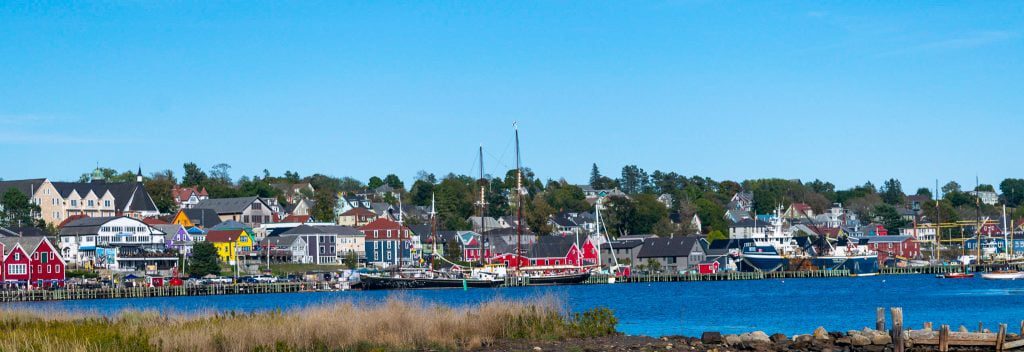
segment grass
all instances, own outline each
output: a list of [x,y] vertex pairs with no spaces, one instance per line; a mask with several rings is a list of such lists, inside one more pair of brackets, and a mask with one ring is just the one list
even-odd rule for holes
[[615,335],[616,320],[610,309],[600,308],[569,315],[555,299],[545,298],[529,303],[496,300],[466,307],[450,307],[397,298],[391,298],[382,304],[371,306],[357,306],[349,302],[339,302],[284,312],[278,311],[241,314],[232,313],[220,314],[215,313],[162,315],[151,311],[126,311],[110,318],[92,314],[14,310],[0,311],[0,351],[79,351],[180,352],[205,351],[230,352],[297,352],[423,350],[463,350],[477,348],[498,340],[511,339],[539,340]]

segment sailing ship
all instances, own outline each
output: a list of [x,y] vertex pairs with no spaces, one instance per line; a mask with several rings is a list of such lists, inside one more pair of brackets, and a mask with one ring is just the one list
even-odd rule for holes
[[[360,274],[361,287],[365,290],[386,289],[417,289],[440,288],[494,288],[504,284],[504,277],[499,275],[499,270],[475,270],[468,273],[457,271],[445,272],[422,268],[411,268],[403,271],[401,267],[402,257],[402,250],[399,249],[398,254],[397,269],[391,272],[382,274]],[[431,215],[431,234],[434,239],[434,255],[437,255],[436,242],[436,209],[434,200],[432,195]],[[398,224],[402,225],[402,215],[400,210]]]

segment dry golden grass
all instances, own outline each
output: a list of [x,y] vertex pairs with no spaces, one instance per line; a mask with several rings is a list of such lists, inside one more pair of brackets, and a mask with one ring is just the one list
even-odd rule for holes
[[393,350],[447,349],[460,350],[475,348],[499,339],[553,339],[614,333],[615,320],[608,311],[595,310],[583,315],[568,315],[557,300],[546,297],[529,303],[496,300],[469,307],[449,307],[400,298],[392,298],[380,305],[357,306],[349,302],[333,303],[285,312],[266,312],[246,314],[220,314],[214,313],[161,315],[154,312],[126,311],[110,319],[87,313],[45,313],[15,310],[0,311],[0,351],[188,351],[212,351],[235,352],[262,351],[337,351],[382,349]]

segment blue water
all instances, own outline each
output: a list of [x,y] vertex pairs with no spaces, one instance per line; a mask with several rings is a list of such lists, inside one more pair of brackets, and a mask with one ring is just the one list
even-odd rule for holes
[[574,312],[601,305],[612,308],[620,322],[618,329],[626,334],[655,336],[676,335],[698,336],[703,331],[734,333],[762,330],[769,333],[780,332],[790,335],[810,333],[819,325],[835,332],[874,326],[875,307],[900,306],[904,308],[905,322],[908,326],[919,326],[926,321],[948,324],[955,328],[961,324],[974,328],[979,321],[992,328],[1001,321],[1015,327],[1024,316],[1024,281],[992,281],[979,279],[944,280],[925,275],[849,278],[594,285],[458,290],[384,291],[364,291],[160,298],[8,303],[7,307],[85,311],[111,314],[126,309],[154,309],[166,312],[190,312],[216,310],[244,311],[293,308],[340,300],[348,300],[372,305],[395,295],[451,305],[466,305],[499,297],[511,300],[529,299],[546,295],[559,296]]

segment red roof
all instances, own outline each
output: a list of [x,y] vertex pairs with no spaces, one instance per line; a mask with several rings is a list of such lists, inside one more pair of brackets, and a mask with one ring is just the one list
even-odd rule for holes
[[[384,218],[379,218],[358,229],[363,232],[368,240],[375,239],[386,239],[386,231],[390,230],[395,231],[401,229],[401,234],[403,239],[408,239],[410,235],[410,231],[409,228],[401,225],[397,222]],[[379,230],[379,237],[375,238],[373,236],[373,231]]]
[[200,191],[196,185],[192,187],[188,187],[182,188],[176,187],[172,189],[172,196],[180,200],[186,200],[190,198],[193,193],[199,196],[209,196],[204,186]]
[[233,242],[237,240],[242,233],[244,233],[244,230],[235,229],[237,230],[211,230],[207,233],[206,238],[206,242]]
[[808,204],[802,203],[793,203],[792,206],[795,210],[802,212],[807,212],[805,211],[811,210],[811,208]]
[[61,228],[62,228],[67,224],[73,221],[84,218],[88,218],[89,216],[82,214],[77,214],[79,215],[74,215],[70,216],[64,220],[56,227]]
[[310,221],[311,217],[310,215],[289,215],[280,221],[280,222],[285,223],[306,223]]
[[146,218],[142,219],[142,222],[148,225],[157,225],[170,224],[169,222],[156,218]]

